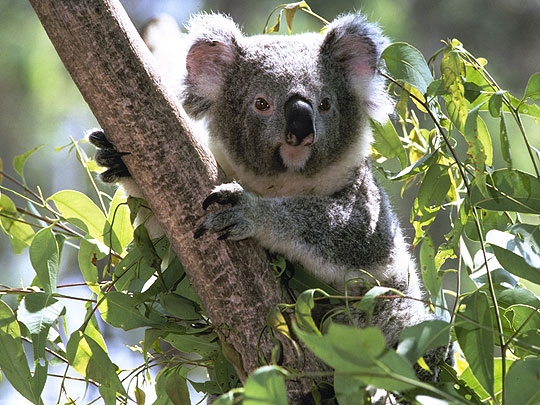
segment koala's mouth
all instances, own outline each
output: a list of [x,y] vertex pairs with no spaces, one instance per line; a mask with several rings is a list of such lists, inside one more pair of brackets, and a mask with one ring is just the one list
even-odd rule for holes
[[287,142],[279,146],[279,153],[285,167],[289,169],[298,170],[304,168],[312,152],[311,146],[314,141],[314,135],[310,134],[302,139],[299,143],[296,139],[290,139],[289,136],[295,137],[291,134],[287,136]]

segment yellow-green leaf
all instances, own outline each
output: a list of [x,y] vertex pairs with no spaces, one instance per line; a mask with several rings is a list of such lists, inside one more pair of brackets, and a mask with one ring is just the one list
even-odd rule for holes
[[104,214],[90,198],[80,192],[72,190],[63,190],[56,193],[47,200],[53,200],[61,215],[69,222],[87,232],[90,236],[105,244],[104,232],[106,223],[106,219]]

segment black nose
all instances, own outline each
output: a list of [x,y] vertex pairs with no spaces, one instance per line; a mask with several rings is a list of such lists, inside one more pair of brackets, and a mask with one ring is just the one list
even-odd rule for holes
[[314,123],[314,114],[313,109],[309,103],[302,99],[296,96],[289,99],[285,104],[286,132],[286,141],[289,145],[296,146],[303,144],[310,144],[313,142],[315,134]]

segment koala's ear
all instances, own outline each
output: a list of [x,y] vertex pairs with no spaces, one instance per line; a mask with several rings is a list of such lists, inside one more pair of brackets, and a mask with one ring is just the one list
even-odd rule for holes
[[238,52],[237,38],[242,37],[242,33],[234,22],[228,17],[221,14],[200,14],[191,18],[187,28],[192,42],[186,58],[186,68],[187,72],[186,79],[185,96],[187,102],[196,102],[191,113],[198,114],[204,111],[203,104],[207,106],[216,101],[224,83],[224,76],[226,72],[235,62]]
[[329,64],[331,68],[336,66],[344,70],[349,79],[352,86],[364,104],[368,113],[371,117],[380,121],[384,121],[393,109],[393,105],[385,91],[384,79],[379,75],[378,68],[380,55],[389,42],[376,24],[367,22],[364,16],[357,13],[339,17],[328,25],[325,38],[321,46],[320,52],[323,63]]

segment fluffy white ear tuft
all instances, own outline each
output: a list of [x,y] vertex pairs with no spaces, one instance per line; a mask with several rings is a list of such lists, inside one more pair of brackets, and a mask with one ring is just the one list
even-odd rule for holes
[[321,54],[331,58],[333,63],[343,69],[350,78],[350,82],[360,99],[364,101],[365,110],[370,117],[379,121],[386,121],[393,108],[393,104],[385,90],[385,83],[378,70],[379,59],[383,50],[389,43],[388,39],[383,35],[379,27],[375,24],[367,22],[364,16],[360,14],[351,14],[336,18],[328,27],[325,39],[321,47]]
[[188,27],[189,34],[192,39],[192,44],[187,54],[186,63],[187,76],[186,81],[193,95],[211,102],[216,100],[222,88],[226,71],[233,65],[238,53],[238,47],[237,40],[243,36],[237,25],[228,17],[220,14],[200,14],[191,18]]

